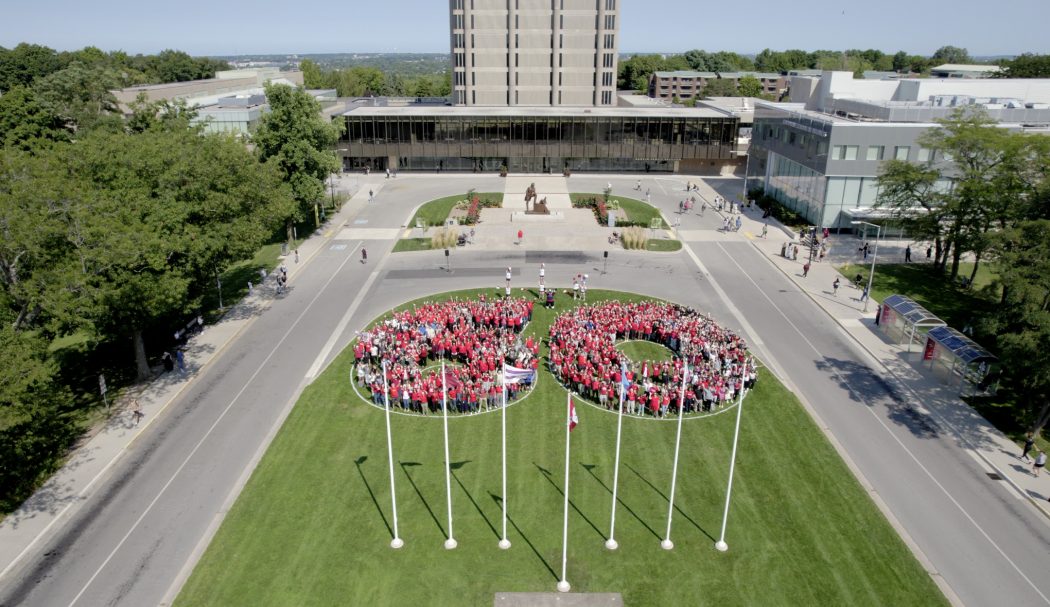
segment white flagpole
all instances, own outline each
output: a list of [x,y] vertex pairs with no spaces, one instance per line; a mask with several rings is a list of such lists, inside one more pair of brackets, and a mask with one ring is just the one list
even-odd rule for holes
[[390,543],[391,548],[398,549],[404,546],[404,541],[399,537],[396,501],[395,481],[391,431],[390,420],[390,413],[389,392],[387,376],[387,361],[384,359],[382,363],[387,440],[388,442],[388,455],[390,475],[392,507],[393,531],[394,536]]
[[563,533],[563,545],[561,578],[557,585],[557,590],[564,593],[569,591],[571,587],[569,583],[566,579],[567,554],[568,517],[569,495],[569,474],[570,470],[569,466],[570,444],[572,393],[569,391],[567,402],[565,429],[566,434],[564,500]]
[[737,450],[741,418],[742,406],[745,391],[742,380],[741,388],[738,403],[738,410],[734,434],[726,499],[720,535],[720,539],[716,542],[715,546],[717,550],[724,552],[728,550],[728,544],[724,541],[727,522],[734,474],[735,462],[735,457]]
[[661,547],[666,550],[672,550],[674,545],[670,538],[675,493],[677,470],[679,457],[682,422],[684,418],[684,399],[686,382],[688,375],[688,363],[683,363],[683,375],[679,407],[678,412],[679,419],[678,423],[671,486],[669,500],[669,508],[667,526],[665,537],[661,542]]
[[502,490],[501,494],[502,512],[502,537],[498,544],[499,548],[506,550],[511,547],[511,543],[507,538],[507,475],[506,454],[507,450],[506,443],[506,412],[507,404],[506,381],[506,368],[505,355],[501,354],[503,358],[501,381],[502,396],[501,417],[501,441],[502,447],[501,451],[502,465]]
[[449,445],[447,419],[447,389],[444,360],[442,360],[442,401],[444,436],[444,444],[446,479],[446,484],[448,515],[448,537],[443,546],[449,550],[453,549],[457,547],[457,542],[454,538],[453,531],[452,506],[450,479],[450,468]]
[[614,477],[612,493],[611,520],[609,537],[605,543],[605,547],[610,550],[616,550],[618,547],[618,543],[615,539],[615,521],[617,500],[618,482],[618,476],[620,457],[621,437],[625,395],[624,385],[625,381],[626,365],[622,363],[621,368],[621,374],[619,402],[614,470]]

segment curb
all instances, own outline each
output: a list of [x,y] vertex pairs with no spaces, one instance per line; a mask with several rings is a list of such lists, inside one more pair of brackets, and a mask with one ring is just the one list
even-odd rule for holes
[[[1029,502],[1043,516],[1050,520],[1050,510],[1043,505],[1044,500],[1037,500],[1021,487],[1007,474],[987,457],[980,449],[976,448],[966,436],[958,430],[940,414],[919,404],[912,405],[917,412],[925,414],[935,419],[949,429],[961,440],[966,444],[968,450],[974,454],[1013,488],[1018,494]],[[859,346],[886,371],[898,387],[911,395],[917,403],[921,403],[921,400],[912,388],[892,370],[882,362],[881,358],[858,338],[837,318],[828,313],[825,309],[807,289],[800,289]],[[777,264],[767,259],[772,265],[794,283],[789,274]],[[753,246],[765,257],[765,252],[752,241]]]

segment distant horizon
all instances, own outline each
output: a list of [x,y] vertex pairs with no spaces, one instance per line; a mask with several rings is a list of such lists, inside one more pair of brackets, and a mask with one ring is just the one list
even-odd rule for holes
[[[393,53],[447,53],[449,41],[449,3],[430,0],[386,0],[381,7],[351,7],[335,0],[304,0],[292,6],[276,0],[229,0],[223,2],[184,0],[178,6],[147,0],[108,0],[104,4],[67,0],[37,0],[8,3],[0,29],[0,46],[10,48],[24,41],[67,51],[90,46],[136,54],[154,54],[168,48],[182,50],[194,56],[235,56],[269,54]],[[986,3],[975,0],[956,0],[948,11],[939,4],[906,0],[883,0],[876,4],[822,5],[764,0],[749,2],[746,11],[725,3],[700,5],[690,0],[617,0],[620,53],[678,54],[694,48],[753,55],[764,49],[785,50],[799,47],[798,40],[805,40],[806,50],[879,49],[889,54],[902,50],[909,54],[928,56],[943,45],[959,46],[979,57],[1014,56],[1023,53],[1050,54],[1050,38],[1042,29],[1050,20],[1050,3],[1045,0],[1016,0],[996,5],[991,16]],[[1008,25],[1008,34],[990,35],[995,24]],[[370,51],[338,50],[344,46],[375,49]],[[637,50],[651,48],[655,42],[667,48],[662,51]]]

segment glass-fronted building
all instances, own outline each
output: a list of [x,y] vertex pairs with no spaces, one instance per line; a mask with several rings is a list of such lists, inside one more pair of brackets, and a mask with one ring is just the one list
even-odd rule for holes
[[345,169],[445,171],[496,171],[505,165],[510,172],[614,171],[619,172],[708,172],[733,161],[739,119],[728,113],[712,109],[682,108],[453,107],[449,106],[370,107],[357,107],[341,115],[345,127],[336,148]]
[[[923,148],[917,142],[920,135],[938,124],[863,121],[806,110],[799,104],[757,102],[747,169],[747,190],[761,189],[789,208],[801,214],[812,224],[833,229],[851,229],[850,221],[867,215],[878,199],[877,179],[882,162],[893,159],[921,162],[944,162],[940,152]],[[950,187],[950,180],[944,180],[941,187]]]

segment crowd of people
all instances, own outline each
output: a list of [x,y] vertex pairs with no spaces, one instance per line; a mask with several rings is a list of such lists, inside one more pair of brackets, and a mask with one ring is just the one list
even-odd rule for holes
[[[448,412],[475,413],[499,407],[502,401],[502,382],[500,376],[504,364],[523,369],[537,369],[539,344],[530,337],[522,338],[520,333],[532,317],[533,302],[522,299],[507,298],[488,301],[483,297],[477,300],[454,300],[424,303],[409,310],[397,312],[361,334],[354,347],[355,363],[353,380],[368,393],[373,403],[384,406],[383,360],[387,365],[387,382],[391,407],[427,414],[442,411],[441,362],[445,360]],[[531,389],[531,382],[507,383],[507,401],[512,401]]]
[[[731,403],[743,387],[750,388],[757,379],[756,366],[743,338],[717,324],[696,310],[674,304],[653,302],[627,303],[612,301],[590,306],[582,306],[556,319],[550,331],[550,370],[562,383],[583,396],[611,410],[618,410],[622,367],[626,363],[625,413],[661,417],[676,413],[681,392],[683,364],[688,363],[684,401],[684,412],[710,412]],[[630,361],[616,346],[625,340],[645,340],[664,345],[674,353],[673,361]]]

